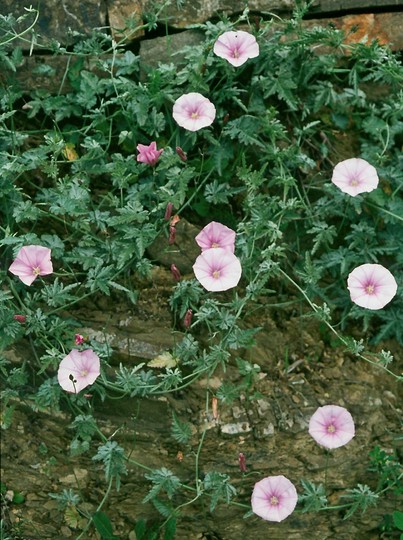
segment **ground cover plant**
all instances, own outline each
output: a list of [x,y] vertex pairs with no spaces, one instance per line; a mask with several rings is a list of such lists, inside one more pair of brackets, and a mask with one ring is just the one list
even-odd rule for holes
[[[237,508],[239,520],[265,519],[275,539],[278,522],[311,512],[338,512],[342,521],[388,499],[390,511],[379,524],[379,531],[392,535],[403,529],[397,500],[401,492],[397,429],[391,438],[392,450],[369,445],[362,450],[373,478],[352,485],[346,477],[340,493],[329,491],[325,472],[324,482],[313,482],[307,469],[301,477],[288,478],[287,461],[253,471],[244,452],[238,452],[242,497],[231,475],[221,469],[200,470],[208,423],[195,434],[187,418],[172,411],[170,434],[180,463],[185,452],[192,464],[192,478],[182,477],[162,461],[157,468],[131,456],[136,446],[134,429],[130,448],[121,442],[119,432],[104,434],[98,411],[103,405],[129,398],[139,403],[184,395],[204,379],[205,417],[217,421],[221,409],[241,398],[253,404],[262,398],[259,386],[264,371],[254,358],[254,347],[263,328],[258,319],[291,307],[304,319],[313,319],[327,345],[339,349],[363,372],[372,368],[400,384],[402,371],[384,341],[403,343],[402,266],[403,177],[401,152],[403,70],[398,56],[376,42],[347,44],[342,32],[333,28],[305,28],[301,23],[308,6],[300,3],[290,19],[249,17],[248,9],[235,20],[222,19],[199,26],[205,40],[182,51],[187,60],[179,66],[163,63],[148,69],[123,41],[116,43],[108,32],[95,30],[90,38],[78,37],[69,49],[56,42],[41,43],[40,36],[14,30],[17,22],[11,17],[1,17],[0,61],[10,74],[10,84],[0,89],[1,291],[0,318],[3,430],[12,430],[17,404],[23,402],[33,411],[69,414],[71,435],[68,455],[87,457],[98,472],[102,465],[105,483],[96,507],[89,510],[79,486],[48,494],[57,502],[71,535],[77,538],[126,538],[130,531],[115,532],[114,506],[107,503],[136,469],[149,483],[141,501],[152,504],[159,516],[150,521],[133,515],[133,539],[175,538],[184,512],[201,504],[205,514],[215,514],[222,504]],[[136,306],[161,264],[160,255],[168,256],[172,346],[149,361],[114,362],[115,349],[102,334],[86,334],[79,312],[107,299],[108,308]],[[328,464],[357,436],[359,418],[341,402],[327,401],[327,395],[304,421],[304,437],[316,441]],[[72,90],[51,93],[38,88],[24,94],[13,75],[23,58],[15,39],[32,39],[35,47],[71,57],[64,75]],[[6,509],[25,500],[8,482],[3,484],[2,534],[11,538],[33,537],[27,523],[20,530],[8,521]],[[158,20],[158,11],[144,15],[144,30],[152,30]],[[8,353],[22,346],[27,352],[17,363]],[[196,253],[189,266],[182,262],[182,252]],[[298,369],[285,358],[282,373]],[[237,385],[226,379],[227,371],[238,373]],[[94,60],[94,70],[83,68],[87,56]],[[184,224],[191,224],[191,242],[184,236]],[[44,73],[52,68],[44,64],[40,68]]]

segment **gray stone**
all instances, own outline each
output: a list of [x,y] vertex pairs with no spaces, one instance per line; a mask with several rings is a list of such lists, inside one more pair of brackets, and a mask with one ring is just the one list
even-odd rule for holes
[[[185,28],[197,23],[203,23],[210,19],[224,14],[229,16],[242,13],[247,5],[250,11],[262,13],[276,11],[291,11],[295,6],[295,0],[249,0],[249,3],[242,0],[195,0],[183,2],[182,8],[177,8],[177,3],[173,2],[162,11],[159,16],[159,20],[175,28]],[[155,0],[143,0],[144,9],[151,11],[155,5]]]
[[182,65],[186,62],[184,53],[179,52],[186,46],[196,46],[204,41],[204,36],[203,32],[196,30],[188,30],[180,33],[152,39],[153,40],[145,40],[141,41],[140,50],[141,65],[145,67],[157,67],[159,63],[172,63],[176,65]]
[[[76,39],[71,35],[73,31],[82,33],[89,36],[94,28],[106,27],[106,6],[103,0],[38,0],[32,3],[39,11],[39,16],[33,30],[41,37],[37,41],[42,44],[52,40],[58,40],[63,46],[73,43]],[[0,4],[0,14],[5,15],[12,14],[17,18],[28,12],[23,8],[30,4],[25,0],[3,0]],[[13,46],[18,45],[28,50],[31,46],[32,33],[28,32],[23,39],[13,40]],[[35,19],[35,13],[30,13],[27,18],[17,25],[16,30],[20,33],[31,25]]]
[[176,240],[174,244],[169,245],[168,240],[165,234],[160,234],[151,246],[147,250],[148,256],[154,261],[164,265],[169,268],[171,264],[175,264],[182,274],[192,273],[192,267],[197,257],[201,251],[195,240],[196,236],[201,230],[182,218],[176,225]]

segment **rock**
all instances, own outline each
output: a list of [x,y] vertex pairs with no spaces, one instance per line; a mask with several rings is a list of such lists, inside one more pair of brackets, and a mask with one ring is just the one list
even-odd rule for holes
[[168,245],[168,240],[165,234],[160,234],[153,243],[147,250],[148,256],[155,261],[169,268],[174,263],[179,269],[182,274],[192,273],[192,267],[197,257],[201,251],[195,241],[195,237],[201,230],[182,218],[176,225],[176,242],[172,245]]
[[[203,23],[210,19],[224,14],[228,16],[242,13],[247,5],[250,11],[254,12],[291,11],[295,6],[295,0],[251,0],[247,3],[243,0],[194,0],[183,2],[180,8],[177,7],[177,2],[173,2],[162,10],[159,15],[158,20],[175,28],[185,28],[197,23]],[[155,4],[155,0],[143,0],[143,6],[145,11],[151,11]],[[129,4],[131,0],[126,0]]]
[[141,36],[144,35],[144,30],[139,28],[142,24],[142,9],[140,0],[112,0],[108,2],[108,17],[112,35],[115,41],[118,42],[123,39],[128,40],[132,40]]
[[[76,39],[71,32],[78,32],[90,36],[94,28],[106,27],[106,10],[105,3],[101,0],[39,0],[39,16],[34,28],[35,34],[39,35],[38,41],[42,44],[54,40],[66,45],[72,44]],[[17,18],[28,13],[24,8],[30,3],[23,0],[2,0],[0,7],[0,14],[5,15],[12,14]],[[16,26],[17,32],[21,33],[35,22],[36,13],[32,12]],[[28,32],[23,38],[12,41],[14,46],[19,46],[30,50],[32,33]],[[36,7],[38,3],[31,3]]]
[[[369,13],[330,18],[325,18],[318,20],[303,21],[303,28],[324,27],[332,26],[344,32],[345,36],[344,44],[351,45],[357,43],[369,44],[376,39],[380,45],[388,45],[393,51],[403,50],[403,34],[401,30],[403,26],[403,13],[393,13]],[[327,52],[327,48],[322,46],[315,51],[322,54]]]
[[149,40],[143,40],[140,44],[140,51],[141,65],[143,68],[152,67],[157,67],[159,63],[172,63],[179,66],[186,62],[184,54],[178,52],[187,46],[196,46],[204,41],[204,33],[197,30],[188,30],[180,33],[156,38]]

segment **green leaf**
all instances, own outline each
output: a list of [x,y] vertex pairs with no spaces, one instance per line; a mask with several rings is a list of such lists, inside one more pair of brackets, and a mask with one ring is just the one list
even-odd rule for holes
[[176,519],[173,517],[167,521],[164,534],[164,540],[174,540],[176,531]]
[[187,444],[192,434],[191,427],[189,423],[185,423],[180,421],[174,412],[172,414],[172,418],[171,433],[174,439],[180,443]]
[[110,540],[113,535],[113,530],[112,525],[107,515],[104,512],[100,511],[95,513],[92,517],[93,522],[98,532],[99,532],[103,539]]
[[14,492],[13,498],[12,501],[15,504],[21,504],[25,502],[25,496],[18,492]]
[[403,531],[403,512],[398,511],[394,511],[392,515],[393,521],[395,526],[401,531]]

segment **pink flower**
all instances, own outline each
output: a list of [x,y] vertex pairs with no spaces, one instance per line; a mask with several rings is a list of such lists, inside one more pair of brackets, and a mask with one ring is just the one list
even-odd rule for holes
[[51,250],[42,246],[30,245],[21,248],[18,253],[15,260],[9,267],[9,271],[20,278],[22,282],[29,286],[31,285],[38,276],[48,275],[53,272],[53,268],[51,260]]
[[235,250],[235,238],[236,234],[235,231],[220,223],[213,221],[204,227],[201,232],[197,235],[195,239],[198,245],[201,247],[202,251],[212,248],[218,248],[218,247],[226,249],[233,253]]
[[327,448],[331,449],[340,447],[346,444],[354,437],[355,431],[354,422],[350,413],[345,408],[334,405],[328,405],[318,408],[311,418],[309,424],[309,433],[317,443]]
[[364,192],[370,192],[377,188],[379,181],[376,169],[366,161],[360,158],[350,158],[339,163],[334,167],[333,174],[331,181],[344,192],[352,196],[355,196]]
[[204,251],[197,258],[193,267],[194,272],[197,279],[206,290],[215,292],[227,290],[236,286],[240,279],[242,271],[239,259],[229,250],[221,248],[212,248]]
[[244,31],[228,31],[221,35],[214,44],[214,53],[218,56],[225,59],[234,66],[238,67],[242,65],[250,58],[256,58],[259,54],[259,47],[254,36]]
[[12,318],[21,324],[24,324],[26,321],[26,316],[18,314],[15,314]]
[[60,363],[57,375],[58,381],[62,388],[68,392],[77,393],[93,383],[100,374],[100,358],[94,353],[92,349],[88,349],[81,352],[75,349],[73,349]]
[[386,304],[390,302],[395,295],[397,290],[397,284],[395,279],[389,270],[378,264],[364,264],[355,268],[349,275],[347,281],[347,287],[350,292],[351,300],[358,305],[365,308],[375,310],[383,308]]
[[263,479],[256,483],[253,490],[251,501],[253,512],[265,520],[279,522],[283,520],[291,514],[295,508],[298,498],[296,489],[292,482],[282,475],[277,476],[270,476]]
[[152,142],[148,146],[140,144],[137,145],[137,149],[139,153],[137,156],[137,161],[148,164],[148,165],[153,166],[157,163],[159,157],[163,151],[163,149],[157,150],[156,142]]
[[191,131],[196,131],[204,127],[211,125],[215,118],[216,110],[213,104],[205,97],[198,93],[193,92],[180,96],[175,102],[173,108],[173,117],[180,126]]

